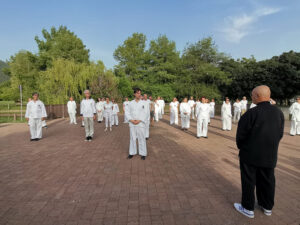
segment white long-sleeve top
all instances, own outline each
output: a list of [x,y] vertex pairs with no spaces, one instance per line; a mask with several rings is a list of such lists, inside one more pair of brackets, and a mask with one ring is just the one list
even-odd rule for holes
[[25,116],[27,118],[32,118],[34,119],[39,118],[43,118],[47,117],[47,115],[45,107],[43,102],[39,100],[35,101],[31,100],[31,101],[27,103],[27,106]]
[[128,109],[128,107],[130,102],[128,101],[124,101],[123,104],[124,110],[124,114]]
[[242,108],[241,102],[236,102],[233,104],[234,112],[241,112]]
[[188,103],[192,109],[195,105],[195,101],[193,100],[189,100]]
[[169,104],[171,111],[172,112],[178,112],[178,103],[176,102],[172,102]]
[[158,102],[159,101],[155,102],[154,103],[154,109],[155,113],[158,113],[160,110],[160,106]]
[[118,113],[119,113],[119,107],[117,103],[114,103],[113,106],[112,114],[115,115]]
[[240,101],[241,105],[241,110],[247,110],[247,106],[248,102],[247,100],[242,100]]
[[68,101],[67,105],[68,113],[75,113],[76,115],[76,110],[77,106],[75,101]]
[[84,99],[81,101],[80,108],[80,115],[82,115],[84,117],[93,117],[96,112],[95,101],[92,99]]
[[137,126],[138,127],[145,127],[148,117],[149,111],[148,113],[149,109],[148,104],[144,101],[141,100],[137,101],[135,99],[129,102],[128,110],[125,113],[128,120],[139,120],[141,121],[139,124],[135,125],[133,123],[129,122],[129,126],[133,127]]
[[[191,109],[190,105],[186,102],[182,102],[180,105],[180,111],[181,115],[190,115],[191,111]],[[186,113],[188,114],[185,114]]]
[[211,110],[214,110],[215,106],[215,102],[210,102],[209,104],[211,108]]
[[96,104],[96,110],[98,111],[102,111],[102,113],[104,109],[103,108],[103,104],[104,104],[101,100],[99,103],[99,100]]
[[294,103],[293,103],[289,109],[291,116],[292,114],[291,120],[293,120],[299,122],[300,122],[300,103],[296,102]]
[[111,102],[107,103],[106,100],[103,105],[104,111],[106,113],[112,113],[113,109],[113,103]]
[[226,104],[223,104],[221,108],[222,114],[222,118],[228,117],[232,117],[231,106],[231,104],[227,103],[229,104],[224,103]]
[[209,117],[210,109],[210,105],[207,103],[200,103],[196,105],[196,114],[198,119],[208,119]]

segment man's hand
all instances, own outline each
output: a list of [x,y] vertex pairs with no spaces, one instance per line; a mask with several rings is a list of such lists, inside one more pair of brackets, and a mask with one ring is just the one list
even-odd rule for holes
[[43,117],[42,116],[41,121],[44,121],[46,119]]
[[82,122],[84,119],[82,115],[81,118]]
[[24,118],[28,121],[29,121],[29,118]]
[[183,113],[186,115],[189,113],[185,112]]
[[96,120],[96,115],[95,116],[94,114],[93,119]]

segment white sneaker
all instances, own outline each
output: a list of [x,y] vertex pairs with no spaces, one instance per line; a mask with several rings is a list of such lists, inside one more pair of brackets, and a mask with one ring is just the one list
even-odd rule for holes
[[106,133],[107,129],[106,127],[104,131],[105,131]]
[[272,210],[268,210],[264,208],[260,205],[258,205],[264,213],[266,216],[271,216],[272,214]]
[[112,131],[112,128],[110,126],[110,131]]
[[239,203],[234,203],[234,206],[237,211],[246,216],[250,218],[254,218],[254,211],[251,211],[246,209]]

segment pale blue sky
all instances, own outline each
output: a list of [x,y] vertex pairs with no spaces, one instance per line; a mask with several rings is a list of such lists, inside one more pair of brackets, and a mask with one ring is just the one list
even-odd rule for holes
[[300,51],[300,0],[294,0],[173,0],[113,0],[107,1],[87,0],[83,1],[75,0],[71,1],[55,0],[48,1],[36,0],[19,1],[15,0],[6,1],[0,0],[0,60],[6,60],[21,49],[37,52],[37,48],[34,38],[35,34],[40,36],[43,28],[49,29],[53,26],[65,25],[81,39],[90,51],[91,60],[102,60],[109,69],[116,63],[113,58],[113,52],[124,40],[134,32],[143,32],[147,37],[148,41],[155,38],[160,34],[166,34],[168,38],[176,42],[178,51],[182,51],[187,42],[193,43],[206,36],[212,36],[220,50],[236,58],[255,56],[258,60],[265,59],[289,50]]

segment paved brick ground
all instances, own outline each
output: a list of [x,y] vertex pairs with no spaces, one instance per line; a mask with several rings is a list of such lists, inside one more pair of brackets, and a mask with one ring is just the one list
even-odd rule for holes
[[29,134],[27,124],[0,124],[0,224],[45,225],[63,225],[131,224],[153,225],[234,224],[261,224],[265,225],[284,224],[299,224],[300,220],[300,137],[291,137],[286,133],[280,145],[278,165],[276,171],[277,184],[275,208],[271,217],[266,217],[256,208],[254,220],[248,219],[237,213],[233,208],[233,203],[240,200],[241,194],[237,152],[235,141],[236,125],[231,132],[220,131],[221,122],[217,119],[212,120],[208,139],[195,139],[196,125],[193,121],[189,132],[184,132],[168,124],[168,115],[163,120],[151,128],[151,137],[148,143],[149,156],[143,162],[139,156],[127,161],[129,138],[128,125],[122,124],[111,132],[104,133],[104,124],[96,124],[94,141],[90,143],[84,142],[84,129],[78,126],[69,125],[67,121],[62,119],[49,122],[49,128],[44,133],[44,139],[39,142],[29,142]]

